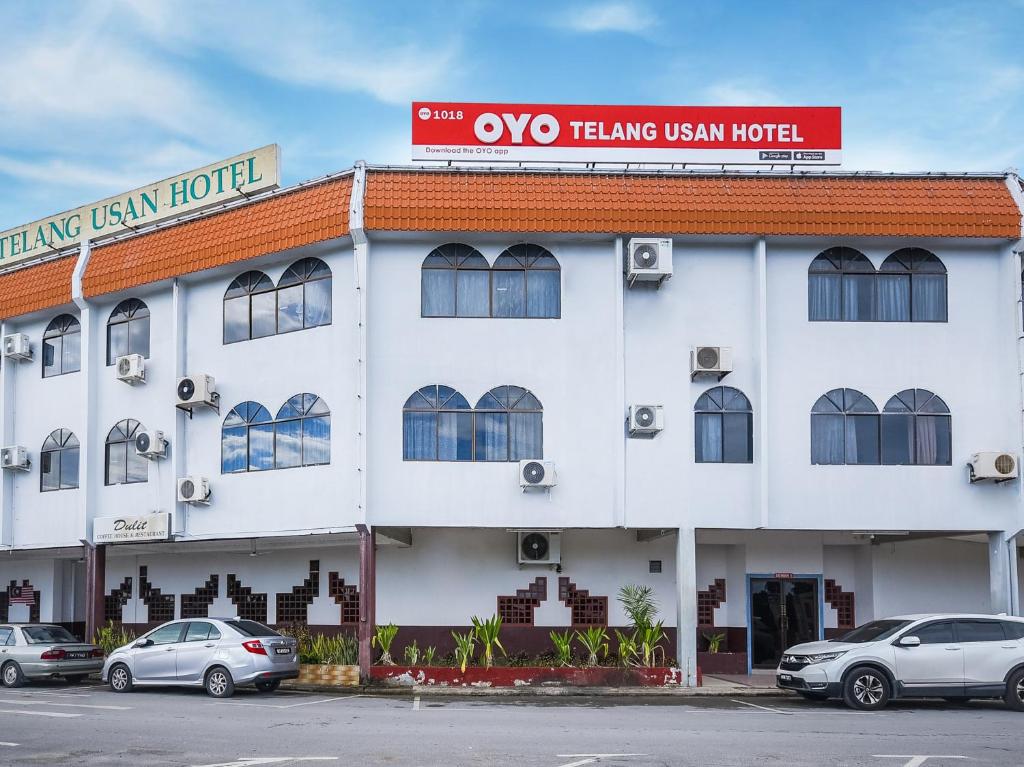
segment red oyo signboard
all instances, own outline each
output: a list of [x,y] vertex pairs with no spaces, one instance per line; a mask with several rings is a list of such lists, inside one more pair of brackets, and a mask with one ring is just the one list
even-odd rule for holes
[[413,102],[412,107],[413,160],[650,163],[839,165],[841,161],[841,107],[735,107],[563,105],[426,102]]

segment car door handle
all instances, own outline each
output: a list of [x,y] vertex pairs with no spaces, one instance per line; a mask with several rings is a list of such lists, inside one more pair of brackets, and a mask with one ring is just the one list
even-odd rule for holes
[[215,643],[209,643],[204,645],[205,648],[212,648],[216,646]]
[[957,651],[961,650],[961,648],[957,647],[946,647],[945,649],[948,651]]
[[165,650],[168,652],[170,652],[174,650],[176,648],[170,647],[169,647]]

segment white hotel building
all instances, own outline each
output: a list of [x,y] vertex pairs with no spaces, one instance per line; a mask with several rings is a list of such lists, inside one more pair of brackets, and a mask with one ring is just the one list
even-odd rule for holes
[[[698,656],[705,670],[772,666],[785,646],[893,613],[947,610],[1020,614],[1019,536],[1024,517],[1016,460],[1022,452],[1021,329],[1021,185],[1016,176],[639,172],[365,167],[103,240],[0,274],[1,333],[27,335],[33,359],[4,358],[0,369],[0,432],[4,446],[24,446],[28,463],[4,470],[0,500],[0,620],[56,620],[84,631],[111,619],[139,628],[173,618],[228,614],[336,631],[392,622],[401,627],[396,650],[413,638],[448,651],[451,630],[498,611],[509,651],[545,651],[550,627],[625,624],[615,593],[624,583],[654,586],[681,665],[692,681]],[[156,542],[97,543],[95,530],[115,517],[168,513],[168,536]],[[213,376],[219,408],[179,409],[179,378]],[[192,476],[209,480],[209,504],[180,502],[177,479]],[[523,488],[519,459],[541,460],[554,486]],[[164,457],[140,458],[134,438],[159,429],[167,442]],[[973,483],[968,465],[976,453],[1007,454],[1014,462],[1005,477],[979,457]],[[636,433],[632,406],[656,406],[657,433]],[[534,530],[548,546],[539,563],[526,560],[521,543]],[[705,635],[725,632],[727,654],[704,655]],[[136,372],[123,355],[141,355],[145,382],[125,383]],[[635,238],[652,238],[657,264],[646,262]]]

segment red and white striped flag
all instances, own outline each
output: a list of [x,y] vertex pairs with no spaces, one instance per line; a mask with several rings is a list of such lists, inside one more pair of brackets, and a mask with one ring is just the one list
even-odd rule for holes
[[34,588],[30,585],[23,585],[21,586],[10,586],[8,591],[9,595],[9,604],[13,605],[18,604],[34,606],[35,602]]

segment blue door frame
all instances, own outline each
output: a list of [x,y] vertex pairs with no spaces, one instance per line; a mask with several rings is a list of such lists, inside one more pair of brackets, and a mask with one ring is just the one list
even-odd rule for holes
[[[778,579],[775,573],[762,574],[748,573],[746,577],[746,616],[747,638],[747,671],[748,675],[752,673],[752,602],[751,584],[753,579]],[[817,581],[819,641],[824,639],[824,611],[823,574],[808,574],[794,573],[791,578],[781,579],[786,580],[808,579]]]

